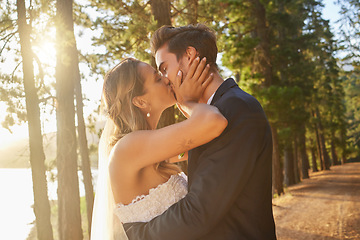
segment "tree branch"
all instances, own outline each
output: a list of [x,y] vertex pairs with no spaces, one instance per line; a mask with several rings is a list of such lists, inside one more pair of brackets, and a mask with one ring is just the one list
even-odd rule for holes
[[170,17],[173,17],[179,14],[182,14],[184,10],[185,9],[189,6],[187,5],[183,8],[180,10],[178,10],[171,2],[170,5],[175,11],[175,13]]
[[7,31],[7,30],[16,26],[16,24],[12,24],[10,25],[5,28],[1,29],[0,34],[1,34]]
[[14,35],[15,35],[16,32],[12,33],[11,35],[12,36],[6,35],[10,37],[7,38],[3,46],[0,51],[0,55],[1,55],[6,46]]
[[18,32],[19,31],[15,31],[15,32],[10,33],[2,38],[1,37],[0,41],[4,41],[5,39],[10,38]]
[[13,82],[15,72],[22,62],[21,60],[14,69],[11,75],[11,81]]
[[54,96],[49,96],[41,99],[39,99],[39,103],[43,103],[48,101],[47,100],[51,99],[56,100],[56,97]]

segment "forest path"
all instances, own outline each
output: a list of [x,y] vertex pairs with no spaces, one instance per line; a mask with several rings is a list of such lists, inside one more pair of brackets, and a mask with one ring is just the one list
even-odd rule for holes
[[286,194],[273,200],[273,208],[278,240],[329,240],[352,239],[360,240],[360,163],[349,163],[339,166],[332,166],[331,170],[313,173],[310,174],[310,179],[306,179],[296,185],[289,187]]

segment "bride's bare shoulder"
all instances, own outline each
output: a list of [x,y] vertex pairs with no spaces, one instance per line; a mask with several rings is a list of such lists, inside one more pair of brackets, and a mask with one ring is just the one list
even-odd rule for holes
[[147,131],[148,132],[152,130],[140,130],[128,134],[123,137],[118,141],[116,143],[112,149],[111,150],[109,155],[111,164],[112,163],[123,164],[125,164],[135,157],[137,157],[137,154],[142,146],[143,141],[144,142]]

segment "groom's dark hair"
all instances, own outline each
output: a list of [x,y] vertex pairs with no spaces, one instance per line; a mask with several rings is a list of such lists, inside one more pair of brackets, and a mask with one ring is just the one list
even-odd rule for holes
[[207,61],[210,65],[217,68],[216,61],[218,50],[216,43],[216,37],[214,31],[210,29],[210,28],[203,24],[198,24],[194,25],[189,25],[185,26],[177,27],[166,25],[156,30],[152,37],[151,42],[151,50],[154,56],[158,49],[162,47],[166,42],[168,45],[168,51],[175,54],[178,61],[186,52],[187,47],[191,46],[195,48],[199,54],[200,58],[206,57]]

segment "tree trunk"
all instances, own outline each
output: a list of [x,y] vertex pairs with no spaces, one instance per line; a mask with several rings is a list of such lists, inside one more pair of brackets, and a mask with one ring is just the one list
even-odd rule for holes
[[252,4],[252,9],[254,16],[256,20],[256,34],[260,41],[259,45],[256,47],[256,51],[258,51],[259,61],[260,72],[264,78],[264,86],[267,87],[271,86],[272,82],[272,71],[271,60],[270,47],[269,28],[267,22],[266,15],[266,11],[264,5],[258,0],[249,0]]
[[34,199],[34,211],[36,219],[36,226],[38,239],[43,240],[53,240],[53,234],[50,216],[51,214],[49,201],[47,191],[47,184],[45,170],[45,158],[41,128],[39,101],[35,85],[33,65],[33,54],[30,41],[31,26],[26,23],[26,15],[25,0],[17,0],[18,30],[20,39],[21,53],[23,65],[23,77],[25,93],[26,106],[29,134],[30,162],[32,171],[32,175]]
[[345,164],[346,162],[347,143],[346,142],[346,128],[342,128],[341,130],[340,137],[341,155],[341,160],[340,164]]
[[168,0],[152,0],[151,2],[150,0],[151,7],[151,11],[154,17],[154,18],[157,22],[157,26],[160,27],[164,25],[171,25],[171,18],[170,5],[170,1]]
[[316,152],[316,147],[313,145],[315,144],[311,138],[310,141],[312,146],[311,147],[312,164],[312,171],[314,172],[318,172],[318,169],[317,164],[315,150]]
[[309,172],[308,174],[309,165],[308,154],[307,156],[306,147],[305,134],[306,132],[305,127],[306,126],[302,125],[300,134],[299,135],[299,149],[300,153],[301,165],[302,178],[304,179],[309,178]]
[[[86,203],[88,224],[88,231],[90,235],[91,230],[92,210],[93,212],[94,194],[90,162],[89,154],[88,145],[86,134],[86,128],[84,119],[83,114],[83,102],[81,84],[81,80],[78,66],[79,63],[75,64],[77,74],[76,75],[75,84],[76,106],[76,111],[78,123],[78,139],[80,151],[81,159],[81,169],[82,171],[85,190]],[[78,59],[76,45],[73,49],[74,53],[74,58]]]
[[319,132],[317,124],[315,124],[316,139],[317,151],[319,155],[320,165],[320,169],[323,170],[324,170],[324,159],[322,154],[321,145],[320,139]]
[[[320,136],[319,132],[318,125],[316,122],[314,126],[316,137],[316,141],[317,151],[319,156],[320,164],[320,169],[323,170],[324,170],[324,159],[321,148],[321,143]],[[317,116],[315,112],[313,111],[312,110],[312,114],[315,119],[317,118]]]
[[56,36],[57,44],[56,86],[57,98],[57,156],[58,178],[58,202],[59,224],[59,240],[66,240],[70,239],[74,240],[83,239],[81,224],[80,203],[79,188],[79,184],[77,172],[78,167],[77,162],[77,147],[75,121],[74,90],[75,86],[77,62],[77,56],[75,57],[73,51],[75,44],[73,24],[73,0],[57,0],[56,4],[57,14],[57,32]]
[[286,143],[284,151],[284,169],[285,171],[284,182],[286,186],[290,186],[295,184],[294,167],[293,150],[292,141],[288,141],[290,142]]
[[297,137],[295,135],[294,142],[293,156],[294,158],[294,171],[295,183],[296,183],[300,182],[300,178],[299,165],[299,153]]
[[[164,25],[171,25],[170,3],[170,1],[168,0],[154,0],[150,2],[151,6],[151,11],[154,17],[154,18],[157,22],[157,27],[159,28]],[[159,128],[167,126],[175,123],[175,111],[174,107],[170,107],[164,111],[159,122]]]
[[271,126],[273,144],[273,148],[272,161],[273,161],[272,166],[272,177],[273,193],[280,195],[284,193],[283,186],[283,174],[281,166],[279,150],[278,136],[277,131],[277,129],[272,123]]
[[197,23],[198,13],[198,0],[187,0],[188,18],[188,24],[195,24]]
[[332,133],[331,144],[331,150],[333,165],[339,165],[338,157],[336,151],[335,142],[334,138],[335,139],[334,133]]
[[320,115],[319,110],[320,109],[316,108],[316,115],[318,119],[317,124],[319,131],[320,148],[323,158],[323,169],[325,170],[329,170],[330,168],[330,161],[328,153],[326,149],[325,139],[324,134],[324,128],[323,128]]

